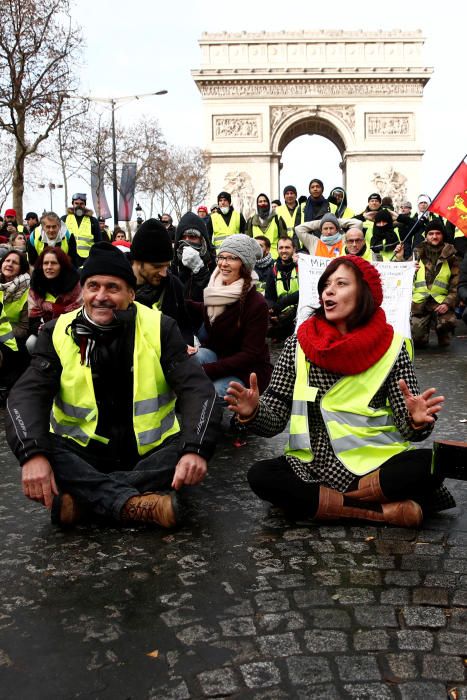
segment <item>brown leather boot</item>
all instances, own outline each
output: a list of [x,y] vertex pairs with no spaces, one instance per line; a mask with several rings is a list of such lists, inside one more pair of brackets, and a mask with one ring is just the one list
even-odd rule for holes
[[380,483],[380,471],[379,469],[366,475],[359,480],[358,489],[350,492],[346,492],[344,496],[361,501],[367,501],[377,503],[387,503],[388,499],[383,494]]
[[51,520],[53,524],[65,527],[71,527],[78,523],[82,518],[82,512],[73,496],[67,493],[65,493],[54,497],[51,513]]
[[415,501],[409,500],[381,505],[381,510],[373,510],[352,505],[344,504],[344,494],[329,488],[320,486],[318,509],[314,517],[315,520],[330,520],[344,518],[360,519],[379,522],[384,522],[401,527],[419,527],[423,519],[423,514],[421,508]]
[[175,526],[177,522],[179,514],[179,506],[176,493],[172,492],[167,494],[153,493],[148,493],[132,497],[124,505],[121,512],[121,520],[148,523],[153,523],[165,528],[170,528]]

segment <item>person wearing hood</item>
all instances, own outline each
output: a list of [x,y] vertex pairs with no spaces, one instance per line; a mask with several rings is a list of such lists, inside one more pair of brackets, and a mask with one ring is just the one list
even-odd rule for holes
[[76,242],[78,260],[78,264],[82,265],[89,255],[90,250],[93,244],[102,240],[102,235],[97,218],[93,216],[92,210],[86,208],[87,197],[85,193],[75,193],[72,197],[72,205],[62,217],[68,231],[75,236]]
[[78,268],[78,263],[77,246],[75,236],[67,230],[66,226],[57,214],[53,211],[42,214],[40,227],[36,227],[30,235],[27,245],[27,254],[30,265],[34,266],[38,258],[46,247],[59,248],[70,257],[73,264]]
[[[312,222],[306,222],[296,227],[296,232],[300,241],[308,251],[310,255],[330,258],[334,258],[343,254],[343,234],[339,220],[333,214],[329,213],[323,216],[320,221]],[[316,231],[316,233],[312,233],[312,229]]]
[[211,214],[207,221],[208,234],[211,241],[216,250],[217,250],[225,239],[229,236],[240,233],[244,233],[246,228],[246,221],[241,212],[234,210],[231,201],[231,194],[225,191],[221,191],[217,198],[217,202],[218,212],[211,210]]
[[215,267],[215,252],[210,243],[205,223],[202,218],[191,212],[187,212],[180,220],[176,232],[172,270],[182,283],[184,288],[184,298],[203,302],[203,292]]
[[400,241],[398,232],[394,225],[394,219],[390,211],[385,209],[375,212],[373,230],[370,244],[370,248],[375,252],[381,254],[383,260],[390,260],[394,255],[395,249]]
[[257,198],[256,202],[257,208],[257,213],[250,217],[247,223],[246,232],[250,237],[255,238],[261,234],[268,238],[271,244],[270,253],[274,260],[278,257],[277,245],[279,238],[287,235],[287,231],[284,223],[271,208],[270,201],[266,194],[260,193]]
[[341,187],[334,187],[331,191],[328,197],[328,201],[332,204],[336,205],[337,209],[336,208],[335,214],[337,218],[355,218],[355,213],[352,209],[348,207],[347,202],[347,194],[345,190]]
[[327,213],[331,213],[335,214],[337,209],[336,205],[331,203],[323,196],[324,186],[323,182],[317,178],[313,178],[309,184],[309,191],[310,195],[307,200],[304,209],[304,216],[303,221],[306,222],[319,220]]
[[182,336],[188,345],[193,345],[193,333],[190,320],[185,307],[183,283],[170,270],[173,259],[173,249],[170,235],[165,226],[158,220],[152,218],[145,221],[140,227],[134,236],[131,246],[131,255],[133,270],[137,278],[136,301],[150,308],[156,309],[169,316],[176,321]]
[[195,355],[208,376],[214,384],[219,399],[223,401],[228,384],[232,380],[246,384],[252,371],[257,373],[260,392],[265,389],[269,381],[272,370],[266,338],[268,326],[268,306],[262,294],[256,291],[256,276],[253,270],[256,261],[261,258],[262,251],[257,241],[243,234],[235,234],[225,239],[218,252],[217,266],[204,292],[204,303],[188,302],[189,306],[198,317],[198,326],[203,330],[199,334],[201,347],[188,350]]
[[[428,346],[430,328],[433,323],[441,347],[449,346],[456,324],[455,309],[459,279],[459,263],[454,246],[446,241],[446,231],[441,220],[436,219],[426,225],[426,240],[417,247],[414,252],[418,260],[417,270],[414,280],[412,303],[411,328],[415,347],[422,348]],[[398,254],[402,259],[402,250]]]

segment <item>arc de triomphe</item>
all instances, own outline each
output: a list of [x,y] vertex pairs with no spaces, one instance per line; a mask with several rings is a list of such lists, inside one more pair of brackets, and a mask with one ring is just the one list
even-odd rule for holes
[[[209,202],[214,201],[218,192],[225,189],[232,193],[234,206],[241,208],[248,215],[253,208],[256,194],[264,190],[274,198],[279,196],[279,169],[283,149],[295,138],[304,134],[317,134],[329,138],[341,152],[344,187],[348,190],[348,201],[356,207],[364,207],[369,193],[376,190],[394,196],[397,205],[403,199],[416,197],[420,190],[420,171],[423,152],[421,140],[421,113],[423,90],[433,70],[423,65],[422,51],[424,40],[421,33],[396,31],[356,32],[319,30],[275,33],[204,33],[201,39],[202,67],[192,73],[203,98],[206,148],[211,154],[210,178],[211,190]],[[319,164],[313,164],[309,177],[319,177]]]

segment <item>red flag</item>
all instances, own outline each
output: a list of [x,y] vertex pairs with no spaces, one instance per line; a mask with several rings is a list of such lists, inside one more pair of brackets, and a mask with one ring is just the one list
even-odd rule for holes
[[440,215],[448,220],[467,236],[467,155],[456,169],[427,209]]

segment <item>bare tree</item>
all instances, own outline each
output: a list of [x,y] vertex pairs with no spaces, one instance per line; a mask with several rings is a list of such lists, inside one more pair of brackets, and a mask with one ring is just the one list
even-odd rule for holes
[[12,135],[15,140],[15,152],[13,176],[13,205],[21,219],[24,187],[24,170],[26,159],[37,151],[38,147],[60,125],[63,105],[69,93],[76,88],[72,65],[76,63],[81,40],[80,30],[72,25],[68,0],[1,0],[0,7],[0,128]]
[[165,176],[163,182],[163,191],[178,219],[185,213],[204,200],[209,190],[208,174],[209,162],[209,153],[198,148],[188,148],[172,146],[168,151],[165,166]]
[[3,211],[4,206],[11,192],[12,187],[13,161],[11,145],[13,145],[5,139],[0,139],[0,211]]

